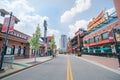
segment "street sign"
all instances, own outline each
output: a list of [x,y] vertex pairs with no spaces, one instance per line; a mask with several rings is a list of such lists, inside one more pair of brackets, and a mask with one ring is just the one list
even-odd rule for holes
[[[10,18],[8,18],[8,17],[4,19],[4,23],[2,28],[2,32],[6,32],[7,30]],[[14,30],[15,17],[13,16],[12,16],[9,28],[9,32]]]

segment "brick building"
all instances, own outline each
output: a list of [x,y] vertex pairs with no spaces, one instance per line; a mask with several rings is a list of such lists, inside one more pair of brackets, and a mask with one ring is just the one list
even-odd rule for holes
[[109,15],[106,11],[105,13],[105,10],[102,10],[99,15],[90,22],[89,23],[87,28],[88,32],[87,30],[87,35],[83,38],[84,46],[83,52],[86,53],[106,53],[113,54],[120,51],[120,32],[119,34],[120,26],[120,22],[118,21],[118,17],[116,13],[116,11],[110,14]]
[[77,32],[76,32],[74,37],[68,41],[67,46],[67,51],[70,52],[80,54],[82,52],[83,42],[83,38],[85,35],[86,31],[84,29],[80,28],[80,30],[79,28]]
[[[5,55],[14,55],[16,59],[17,58],[26,58],[33,57],[35,53],[35,50],[31,49],[30,46],[29,39],[32,38],[28,35],[21,32],[17,30],[13,30],[15,31],[9,32],[8,39],[8,43],[6,49]],[[2,24],[0,24],[0,55],[2,51],[2,50],[5,37],[6,33],[5,32],[1,32],[2,28]],[[43,53],[44,53],[44,48],[45,46],[43,42],[41,41],[40,40],[40,45],[41,45],[38,51],[37,50],[37,55],[39,55]]]
[[[29,49],[30,49],[28,39],[31,37],[23,33],[16,30],[15,30],[11,32],[9,32],[8,38],[8,42],[5,55],[9,55],[7,54],[11,55],[9,54],[15,55],[16,58],[21,57],[29,57],[29,52],[30,54]],[[2,24],[0,24],[0,52],[2,52],[3,45],[6,33],[5,32],[1,32],[2,26]]]

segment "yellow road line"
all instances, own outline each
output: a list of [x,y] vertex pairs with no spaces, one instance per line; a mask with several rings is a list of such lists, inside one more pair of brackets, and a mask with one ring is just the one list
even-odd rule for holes
[[70,60],[69,56],[68,58],[67,63],[67,71],[66,80],[73,80],[72,70]]
[[67,75],[66,80],[69,80],[69,60],[67,60]]

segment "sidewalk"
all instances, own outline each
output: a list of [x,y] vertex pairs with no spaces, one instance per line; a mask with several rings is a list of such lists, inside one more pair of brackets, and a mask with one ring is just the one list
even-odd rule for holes
[[102,57],[98,56],[86,55],[82,55],[81,57],[88,60],[98,63],[113,69],[117,70],[119,67],[118,59],[116,58]]
[[5,72],[0,73],[0,79],[4,77],[18,72],[26,69],[34,66],[47,61],[51,60],[53,58],[50,56],[46,56],[48,57],[38,57],[36,58],[36,62],[34,62],[34,58],[22,59],[18,59],[14,60],[12,67],[12,69],[11,69],[7,67],[3,68],[5,69]]

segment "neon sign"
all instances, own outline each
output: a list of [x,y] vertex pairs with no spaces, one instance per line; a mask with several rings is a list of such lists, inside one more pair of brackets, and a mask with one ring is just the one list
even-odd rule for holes
[[88,31],[91,30],[105,21],[106,21],[106,18],[104,17],[105,11],[103,9],[98,16],[96,17],[98,18],[93,18],[92,21],[89,22],[87,29]]

